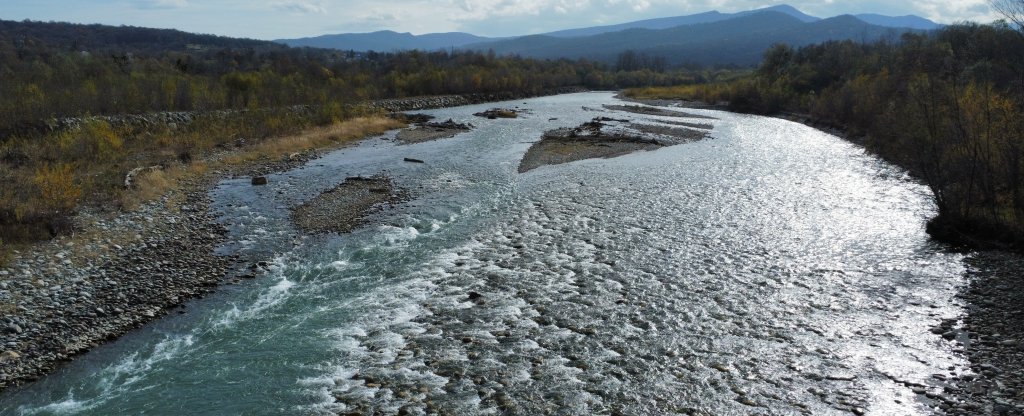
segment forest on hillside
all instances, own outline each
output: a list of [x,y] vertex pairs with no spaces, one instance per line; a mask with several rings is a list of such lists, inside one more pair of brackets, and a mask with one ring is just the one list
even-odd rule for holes
[[540,60],[497,56],[484,52],[413,51],[396,53],[360,53],[308,48],[292,48],[267,42],[189,34],[177,31],[122,27],[26,22],[0,22],[0,74],[6,82],[0,84],[0,95],[8,98],[0,102],[0,132],[12,132],[16,127],[55,117],[153,112],[257,108],[356,102],[373,99],[445,94],[512,92],[534,94],[559,87],[578,86],[601,89],[648,85],[671,85],[693,81],[694,71],[670,71],[661,61],[648,64],[631,53],[623,66],[607,65],[582,60]]
[[927,34],[905,34],[898,42],[832,42],[795,49],[781,44],[770,48],[756,74],[731,82],[678,87],[632,90],[634,96],[693,99],[716,104],[725,102],[731,111],[767,114],[792,113],[808,116],[815,123],[846,130],[852,137],[861,137],[869,150],[904,167],[924,181],[933,191],[940,215],[928,225],[933,234],[961,241],[1021,245],[1024,241],[1024,35],[1013,26],[1004,23],[992,25],[960,24]]

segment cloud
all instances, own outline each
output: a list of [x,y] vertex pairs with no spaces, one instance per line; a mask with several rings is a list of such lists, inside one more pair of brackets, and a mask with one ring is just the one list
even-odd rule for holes
[[188,0],[132,0],[131,4],[138,9],[153,10],[176,9],[188,7]]
[[309,14],[326,14],[327,12],[325,8],[317,1],[303,0],[291,0],[287,1],[280,1],[274,4],[273,7],[278,10],[296,13]]
[[970,20],[986,23],[993,21],[1000,17],[988,6],[987,0],[960,0],[956,1],[934,0],[918,0],[911,2],[914,8],[922,16],[939,22],[948,23],[953,23],[957,21]]
[[158,27],[173,27],[197,32],[270,39],[312,36],[328,33],[389,29],[401,32],[423,33],[449,31],[463,31],[486,36],[510,36],[705,12],[709,11],[734,12],[787,3],[811,15],[826,17],[849,13],[877,13],[896,16],[915,14],[943,23],[971,20],[986,23],[1000,17],[988,8],[986,0],[861,0],[851,1],[829,0],[89,0],[57,0],[35,1],[0,0],[6,19],[66,20],[85,23],[128,24]]

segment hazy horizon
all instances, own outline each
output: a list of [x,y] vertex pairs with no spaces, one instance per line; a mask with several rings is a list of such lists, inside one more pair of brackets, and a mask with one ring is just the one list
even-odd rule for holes
[[10,20],[66,21],[74,23],[122,25],[177,29],[190,32],[270,40],[328,34],[388,30],[418,34],[442,32],[464,32],[493,37],[523,35],[583,27],[615,24],[644,19],[692,14],[711,11],[734,12],[787,4],[811,15],[825,17],[847,14],[874,13],[893,16],[916,15],[946,24],[961,21],[991,22],[998,18],[984,0],[916,0],[907,2],[863,1],[852,2],[776,1],[743,0],[739,1],[705,0],[678,1],[660,0],[506,0],[498,2],[479,0],[449,0],[438,2],[419,0],[400,0],[384,3],[366,0],[263,0],[251,1],[229,0],[208,1],[184,0],[42,0],[0,5],[0,18]]

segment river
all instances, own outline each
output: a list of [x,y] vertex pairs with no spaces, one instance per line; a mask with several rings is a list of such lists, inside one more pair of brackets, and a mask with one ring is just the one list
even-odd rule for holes
[[[477,129],[450,139],[399,147],[386,136],[334,152],[299,169],[271,176],[268,187],[252,187],[247,180],[225,180],[210,192],[233,241],[222,250],[271,261],[256,279],[225,287],[152,324],[87,353],[41,381],[0,394],[0,414],[43,415],[183,414],[191,415],[380,413],[657,414],[795,414],[930,414],[929,406],[908,385],[934,386],[933,374],[970,372],[967,360],[930,328],[965,311],[954,295],[966,285],[964,257],[930,241],[923,224],[936,213],[926,188],[895,167],[834,136],[784,120],[705,110],[687,110],[716,118],[708,140],[610,159],[595,159],[516,173],[520,157],[547,129],[576,126],[602,114],[641,120],[667,120],[671,118],[602,111],[602,104],[621,104],[611,93],[587,93],[428,111],[439,119],[474,123]],[[303,236],[288,222],[289,209],[350,177],[384,172],[410,193],[410,201],[375,215],[374,224],[342,236]],[[529,110],[519,119],[486,120],[470,114],[498,105]],[[425,164],[403,163],[404,156],[424,160]]]

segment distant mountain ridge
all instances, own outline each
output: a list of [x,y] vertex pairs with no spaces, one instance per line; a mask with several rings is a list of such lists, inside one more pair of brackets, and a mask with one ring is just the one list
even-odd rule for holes
[[[689,15],[649,19],[611,25],[597,26],[562,30],[514,38],[489,38],[461,32],[437,33],[418,35],[388,31],[381,31],[369,33],[351,33],[292,39],[283,39],[274,41],[297,47],[304,46],[345,50],[383,52],[414,49],[429,50],[470,47],[495,42],[514,42],[518,39],[536,39],[535,36],[544,36],[557,38],[578,38],[618,32],[634,29],[662,30],[695,25],[721,22],[763,13],[773,12],[787,15],[803,23],[814,23],[824,19],[809,15],[789,5],[777,5],[759,9],[734,13],[724,13],[713,11]],[[875,26],[901,29],[930,30],[943,26],[924,18],[912,15],[895,17],[872,14],[860,14],[853,16],[865,23]]]
[[707,65],[754,65],[760,61],[764,51],[773,44],[784,43],[794,46],[801,46],[833,40],[853,40],[870,42],[887,37],[897,38],[900,34],[913,30],[890,28],[869,24],[853,16],[847,15],[807,22],[787,13],[775,11],[764,11],[724,20],[657,30],[643,29],[631,29],[583,37],[563,38],[545,35],[529,36],[507,40],[468,45],[467,49],[492,50],[499,54],[539,58],[583,58],[614,64],[621,53],[629,51],[663,59],[670,65],[692,64]]
[[293,47],[306,47],[329,48],[347,50],[387,52],[397,50],[409,50],[413,49],[432,50],[462,47],[469,44],[495,40],[496,38],[482,37],[462,32],[436,33],[417,35],[384,30],[370,33],[358,33],[327,35],[308,38],[279,40],[275,42],[283,43]]
[[945,26],[918,16],[910,15],[894,17],[875,14],[858,14],[854,16],[863,21],[870,24],[888,27],[903,28],[907,28],[919,30],[933,30],[941,28]]

